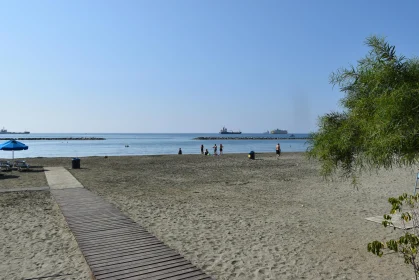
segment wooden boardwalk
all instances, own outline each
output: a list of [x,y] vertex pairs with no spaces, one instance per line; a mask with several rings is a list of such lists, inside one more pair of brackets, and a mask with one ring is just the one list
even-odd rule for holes
[[191,280],[212,279],[176,252],[165,245],[152,235],[109,203],[84,188],[70,188],[66,189],[50,189],[55,198],[67,222],[75,237],[82,252],[96,279],[101,280],[128,280],[141,279],[156,280],[160,279],[175,280],[187,279]]

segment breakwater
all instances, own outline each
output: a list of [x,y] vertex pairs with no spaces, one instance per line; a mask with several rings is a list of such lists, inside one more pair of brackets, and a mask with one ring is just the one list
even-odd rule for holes
[[193,140],[308,140],[312,138],[307,137],[195,137],[197,138],[193,138]]
[[47,137],[49,138],[44,138],[40,137],[42,138],[0,138],[0,140],[57,140],[62,141],[81,140],[105,140],[105,138],[91,137],[65,137],[53,138]]

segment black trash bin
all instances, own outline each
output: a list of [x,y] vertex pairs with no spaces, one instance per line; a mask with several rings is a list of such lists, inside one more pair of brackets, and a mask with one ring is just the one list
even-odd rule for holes
[[80,167],[80,159],[78,158],[73,158],[72,161],[72,169],[79,169]]
[[255,152],[254,151],[250,151],[248,155],[249,160],[250,159],[253,159],[254,161],[255,157]]

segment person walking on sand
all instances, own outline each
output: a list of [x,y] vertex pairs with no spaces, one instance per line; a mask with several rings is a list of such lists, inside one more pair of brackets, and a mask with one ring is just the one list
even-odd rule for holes
[[224,154],[223,153],[223,146],[221,143],[219,147],[220,149],[220,155]]
[[276,146],[276,152],[277,158],[279,158],[281,151],[280,145],[279,142]]
[[214,151],[214,155],[217,155],[217,146],[215,143],[213,147]]
[[182,151],[181,148],[179,148],[178,155],[182,155]]
[[204,154],[204,146],[202,143],[200,148],[201,154]]

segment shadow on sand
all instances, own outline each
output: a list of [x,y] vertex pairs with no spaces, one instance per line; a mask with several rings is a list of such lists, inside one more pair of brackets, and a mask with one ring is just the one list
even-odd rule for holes
[[0,173],[0,180],[6,179],[10,179],[19,178],[19,176],[15,175],[6,174]]

